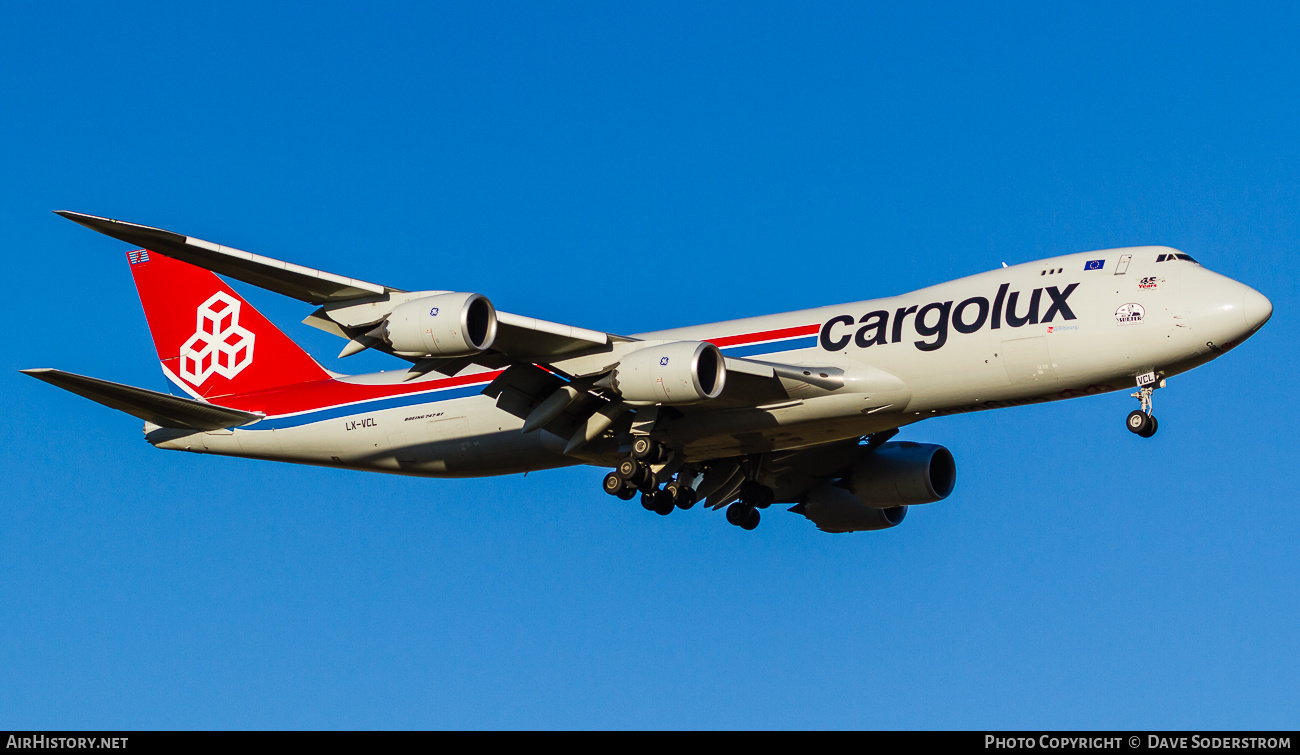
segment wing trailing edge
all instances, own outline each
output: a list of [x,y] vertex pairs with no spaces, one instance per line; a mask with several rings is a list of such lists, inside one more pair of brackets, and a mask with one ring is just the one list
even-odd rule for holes
[[380,295],[398,290],[250,253],[157,228],[69,211],[55,211],[58,215],[105,235],[286,296],[315,304]]

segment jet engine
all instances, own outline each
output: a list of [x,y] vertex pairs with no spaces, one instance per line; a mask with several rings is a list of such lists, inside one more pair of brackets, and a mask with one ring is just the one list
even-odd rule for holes
[[609,384],[627,402],[633,404],[690,404],[714,398],[721,394],[725,384],[726,372],[720,350],[713,343],[698,341],[682,341],[661,344],[636,350],[622,358],[609,377]]
[[849,490],[869,506],[881,509],[897,506],[930,503],[944,499],[953,491],[956,481],[955,461],[950,451],[943,446],[910,442],[890,442],[882,445],[856,463],[846,480]]
[[851,492],[834,483],[823,483],[807,493],[799,505],[791,510],[805,516],[824,532],[839,533],[887,529],[903,522],[908,507],[904,505],[885,508],[871,507]]
[[497,318],[495,309],[490,300],[480,294],[466,293],[446,293],[421,298],[403,303],[394,308],[381,326],[379,335],[400,356],[464,356],[478,353],[491,347],[497,333]]
[[952,453],[942,446],[909,442],[893,442],[883,444],[866,455],[853,466],[849,474],[839,481],[822,483],[805,494],[793,511],[803,514],[820,529],[829,532],[847,532],[885,529],[901,523],[909,506],[942,500],[952,493],[956,480],[956,466]]

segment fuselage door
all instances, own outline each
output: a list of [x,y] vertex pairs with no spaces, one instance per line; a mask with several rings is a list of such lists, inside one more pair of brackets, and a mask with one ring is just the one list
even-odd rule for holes
[[1047,336],[1039,336],[1010,340],[1002,342],[1002,355],[1008,378],[1013,385],[1050,381],[1056,378],[1056,365],[1052,360],[1049,350]]
[[1124,275],[1126,272],[1133,255],[1127,254],[1121,256],[1116,267],[1114,275]]

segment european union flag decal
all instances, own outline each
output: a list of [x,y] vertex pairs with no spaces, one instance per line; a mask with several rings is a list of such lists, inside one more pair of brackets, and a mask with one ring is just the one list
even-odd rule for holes
[[1085,263],[1085,271],[1090,270],[1100,270],[1104,268],[1105,259],[1101,260],[1090,260]]

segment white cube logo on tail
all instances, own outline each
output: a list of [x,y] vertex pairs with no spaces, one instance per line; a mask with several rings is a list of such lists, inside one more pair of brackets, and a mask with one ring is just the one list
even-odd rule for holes
[[218,291],[197,309],[196,331],[181,348],[181,377],[195,386],[202,385],[214,372],[228,379],[232,378],[252,363],[255,334],[239,325],[240,301],[223,292]]

